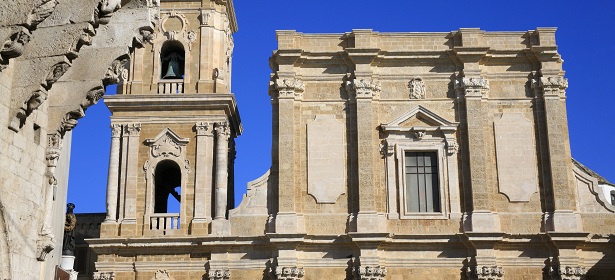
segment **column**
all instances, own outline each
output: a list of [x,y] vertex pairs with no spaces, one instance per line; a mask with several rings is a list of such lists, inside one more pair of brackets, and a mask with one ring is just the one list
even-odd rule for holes
[[219,122],[215,124],[216,142],[216,157],[215,204],[215,220],[221,220],[226,219],[227,202],[228,172],[227,168],[228,164],[228,150],[229,128],[227,122]]
[[[124,207],[124,217],[122,224],[136,224],[136,212],[137,194],[138,160],[139,136],[142,124],[136,123],[124,125],[124,132],[127,142],[127,149],[125,152],[127,158],[126,161],[125,192]],[[136,234],[136,227],[126,231],[123,230],[127,235]]]
[[203,223],[211,221],[211,204],[212,202],[211,197],[213,181],[211,179],[208,175],[212,174],[213,166],[213,125],[207,122],[199,122],[195,124],[196,135],[196,147],[195,176],[195,188],[194,193],[195,197],[194,201],[194,218],[193,223]]
[[120,159],[120,138],[122,129],[122,125],[118,124],[111,124],[111,142],[109,163],[108,176],[106,199],[107,215],[105,222],[117,222],[117,212],[118,190]]

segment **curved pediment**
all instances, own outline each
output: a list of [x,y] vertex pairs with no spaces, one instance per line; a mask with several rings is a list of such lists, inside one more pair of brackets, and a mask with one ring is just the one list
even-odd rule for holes
[[380,125],[384,132],[407,131],[419,130],[428,131],[438,130],[455,131],[458,125],[458,122],[451,122],[424,107],[419,105],[388,123]]

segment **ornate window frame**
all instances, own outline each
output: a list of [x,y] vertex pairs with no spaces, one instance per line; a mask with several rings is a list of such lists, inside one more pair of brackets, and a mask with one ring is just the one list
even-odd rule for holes
[[[460,201],[457,164],[457,154],[458,146],[455,135],[458,123],[448,121],[422,106],[418,105],[406,113],[386,124],[380,126],[385,135],[384,151],[386,163],[387,207],[387,215],[389,219],[452,219],[461,217],[460,208]],[[440,212],[410,212],[406,210],[405,203],[406,199],[405,158],[405,152],[436,152],[438,161],[438,173],[440,197]],[[419,118],[423,121],[420,125],[405,125],[409,120]]]
[[181,190],[180,213],[179,211],[180,220],[187,224],[186,215],[187,204],[186,197],[186,185],[190,168],[189,160],[186,159],[186,147],[190,139],[180,137],[173,131],[169,128],[166,128],[155,137],[144,141],[145,145],[150,146],[150,158],[145,163],[143,167],[145,173],[146,187],[146,202],[144,214],[144,224],[149,225],[150,221],[150,217],[154,214],[154,195],[155,182],[154,177],[155,171],[159,163],[163,161],[168,160],[175,162],[180,168],[181,172]]

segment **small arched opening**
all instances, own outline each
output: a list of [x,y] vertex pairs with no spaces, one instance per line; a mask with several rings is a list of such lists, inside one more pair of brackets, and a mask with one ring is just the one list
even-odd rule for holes
[[180,213],[181,191],[181,170],[178,164],[171,160],[163,160],[157,164],[155,171],[154,204],[154,213]]
[[185,71],[185,51],[183,45],[178,41],[172,40],[164,43],[161,48],[160,57],[161,61],[160,78],[164,80],[165,79],[183,79]]

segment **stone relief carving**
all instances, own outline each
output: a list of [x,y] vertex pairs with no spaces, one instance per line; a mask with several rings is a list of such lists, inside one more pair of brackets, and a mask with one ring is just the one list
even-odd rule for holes
[[45,78],[46,86],[46,87],[50,88],[52,84],[54,84],[60,77],[66,73],[70,67],[70,64],[67,62],[62,62],[55,64],[51,69]]
[[28,27],[33,28],[49,16],[54,11],[56,7],[59,2],[58,0],[39,0],[39,4],[35,7],[33,9],[28,17],[27,23]]
[[420,77],[415,77],[417,78],[413,78],[409,83],[408,86],[410,90],[410,98],[413,99],[425,99],[426,89],[425,84],[422,78]]
[[422,139],[425,135],[425,131],[414,131],[413,134],[416,140],[422,140]]
[[127,80],[128,76],[128,70],[129,56],[123,56],[113,61],[107,70],[103,78],[103,82],[105,85],[116,84]]
[[277,98],[293,98],[297,100],[302,99],[302,94],[305,89],[305,85],[301,80],[295,79],[278,79],[271,80],[270,85],[277,93]]
[[358,79],[356,78],[346,82],[345,88],[347,92],[351,93],[354,97],[359,98],[378,98],[381,88],[380,82],[376,81],[372,79],[366,80],[368,79]]
[[71,111],[66,114],[65,115],[61,121],[61,124],[58,130],[59,133],[63,135],[68,131],[72,130],[77,124],[79,119],[85,116],[85,112],[84,112],[83,108],[80,108],[75,110]]
[[114,12],[121,8],[121,0],[101,0],[98,11],[97,12],[98,16],[98,20],[97,22],[101,24],[105,24],[109,23],[111,17]]
[[21,30],[13,34],[8,40],[4,42],[2,49],[0,50],[0,54],[2,61],[8,63],[8,59],[14,58],[22,55],[26,44],[31,40],[31,36],[30,31],[22,27]]
[[[156,158],[160,157],[164,158],[173,157],[177,158],[182,156],[184,152],[185,147],[189,140],[187,139],[181,138],[171,130],[169,128],[165,128],[157,137],[152,139],[148,139],[145,141],[146,145],[150,146],[152,158]],[[189,163],[185,162],[186,169],[189,169]]]
[[92,43],[92,37],[96,35],[94,27],[90,24],[86,24],[88,25],[83,29],[83,31],[78,40],[74,43],[72,49],[65,55],[71,60],[72,60],[78,57],[79,50],[80,50],[83,45],[91,45]]
[[152,30],[146,29],[139,29],[139,34],[134,37],[133,41],[133,45],[139,48],[143,48],[147,44],[153,44],[153,43],[155,36]]
[[210,270],[208,273],[208,279],[211,280],[226,280],[230,279],[230,270],[226,269],[217,269],[215,270]]
[[466,275],[467,275],[469,279],[476,280],[502,280],[504,273],[502,267],[496,266],[469,266],[466,271]]
[[278,266],[276,267],[270,271],[270,275],[273,279],[278,280],[298,280],[302,279],[305,273],[303,268],[293,267],[282,267]]
[[577,267],[566,266],[562,268],[558,266],[551,266],[549,271],[549,275],[550,275],[552,280],[580,280],[585,279],[586,272],[584,268],[579,266]]
[[93,275],[93,280],[114,280],[115,278],[114,272],[94,272]]
[[186,38],[188,42],[189,50],[193,49],[192,48],[192,44],[195,42],[196,38],[196,32],[194,31],[190,31],[186,34]]
[[387,274],[387,271],[385,267],[379,266],[374,267],[368,266],[363,267],[361,266],[356,266],[354,272],[354,279],[357,280],[384,280]]
[[150,280],[173,280],[173,279],[170,275],[166,270],[160,270],[156,271],[154,277]]

